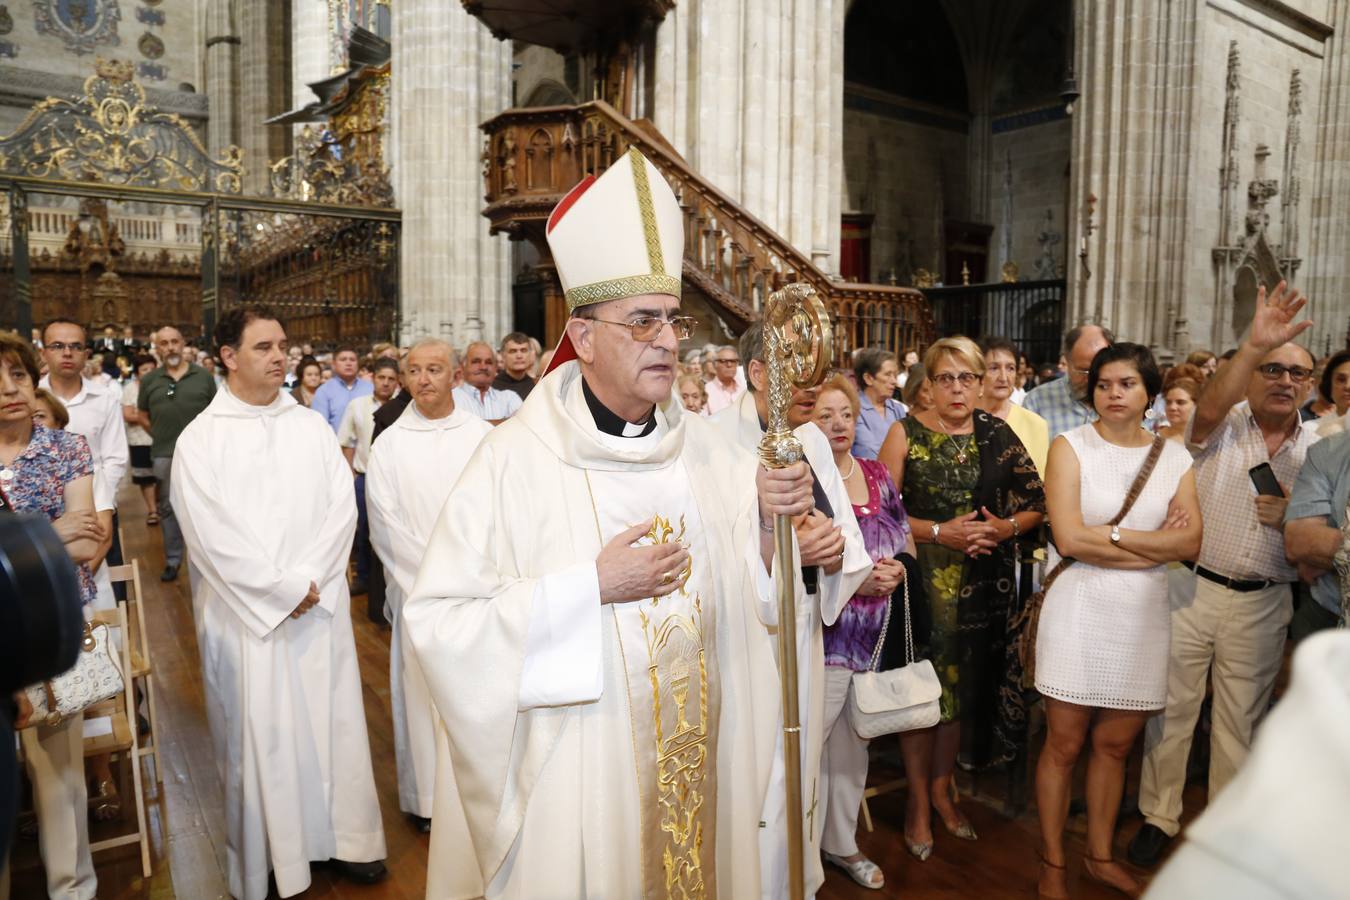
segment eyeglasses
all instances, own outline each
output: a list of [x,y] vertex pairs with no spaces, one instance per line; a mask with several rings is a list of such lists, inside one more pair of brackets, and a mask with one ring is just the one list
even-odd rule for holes
[[1303,383],[1310,379],[1313,373],[1311,369],[1299,366],[1286,366],[1276,363],[1270,363],[1259,366],[1257,370],[1269,381],[1278,381],[1284,374],[1288,374],[1294,383]]
[[45,345],[47,349],[59,353],[68,350],[74,353],[79,353],[84,351],[87,345],[80,342],[49,342]]
[[715,364],[720,365],[738,365],[738,359],[714,359]]
[[946,390],[951,390],[958,381],[963,388],[971,388],[981,381],[981,376],[975,373],[966,371],[955,374],[948,372],[928,376],[932,382]]
[[586,317],[591,321],[625,327],[629,329],[635,341],[650,343],[657,339],[666,325],[670,325],[677,339],[682,341],[689,338],[699,323],[694,317],[677,316],[668,320],[650,316],[640,316],[628,322],[619,322]]
[[177,386],[177,382],[171,382],[170,386],[167,389],[165,395],[166,397],[170,398],[174,396]]

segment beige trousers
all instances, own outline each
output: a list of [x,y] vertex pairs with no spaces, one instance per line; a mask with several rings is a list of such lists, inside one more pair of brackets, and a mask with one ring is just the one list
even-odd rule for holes
[[1139,807],[1147,822],[1174,836],[1179,832],[1187,760],[1198,715],[1206,690],[1206,674],[1211,673],[1213,688],[1209,799],[1212,803],[1246,758],[1256,725],[1266,712],[1281,663],[1287,628],[1292,614],[1292,597],[1289,585],[1276,585],[1260,591],[1235,592],[1181,568],[1170,570],[1171,640],[1166,709],[1147,722]]
[[[89,847],[87,795],[83,750],[83,717],[77,716],[55,727],[38,726],[20,732],[21,744],[33,790],[38,829],[40,855],[46,874],[48,896],[54,900],[90,900],[96,896],[97,883]],[[5,877],[0,882],[0,897],[9,898],[9,873],[6,865]]]
[[847,711],[847,700],[852,670],[834,666],[825,666],[824,712],[823,725],[826,736],[821,758],[820,789],[824,804],[823,829],[820,846],[823,851],[839,856],[850,856],[858,852],[856,840],[857,823],[866,783],[869,758],[867,741],[859,737],[850,724]]

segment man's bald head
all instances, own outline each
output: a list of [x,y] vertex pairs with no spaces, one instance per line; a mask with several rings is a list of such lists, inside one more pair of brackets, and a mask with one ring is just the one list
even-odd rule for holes
[[1068,375],[1071,391],[1078,400],[1086,402],[1087,394],[1088,373],[1093,359],[1100,350],[1115,343],[1115,337],[1109,330],[1094,324],[1084,324],[1071,330],[1065,335],[1064,350],[1068,366]]
[[426,337],[416,341],[404,353],[404,367],[407,367],[407,360],[411,359],[414,352],[420,350],[419,359],[430,358],[436,355],[440,355],[443,362],[453,369],[458,367],[459,363],[458,354],[454,347],[446,341],[432,337]]

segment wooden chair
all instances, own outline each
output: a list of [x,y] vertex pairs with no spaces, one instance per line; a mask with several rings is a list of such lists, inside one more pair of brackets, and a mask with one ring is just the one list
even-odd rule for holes
[[[146,699],[150,729],[149,738],[138,744],[138,758],[152,757],[156,785],[163,785],[163,769],[159,752],[159,729],[154,681],[152,677],[153,663],[147,637],[138,560],[133,559],[129,564],[108,567],[109,578],[113,583],[127,583],[128,632],[131,662],[130,679],[134,687],[141,687]],[[134,689],[129,692],[131,697],[132,723],[136,722],[136,695]]]
[[[120,648],[113,647],[124,676],[124,690],[109,700],[85,709],[86,727],[84,742],[84,758],[119,752],[130,764],[133,788],[130,800],[135,803],[137,828],[134,832],[91,843],[90,849],[93,853],[139,842],[144,877],[149,878],[151,874],[149,843],[134,701],[134,682],[128,675],[132,670],[127,609],[126,603],[119,603],[114,610],[94,610],[93,624],[104,624],[123,635]],[[89,736],[88,721],[104,717],[111,719],[111,733]]]

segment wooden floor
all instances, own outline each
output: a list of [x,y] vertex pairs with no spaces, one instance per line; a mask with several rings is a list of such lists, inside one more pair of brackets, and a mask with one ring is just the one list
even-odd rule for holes
[[[147,621],[158,689],[159,729],[165,771],[162,793],[148,798],[153,875],[143,879],[135,845],[99,854],[95,859],[102,899],[139,898],[198,900],[228,896],[225,874],[226,840],[222,791],[208,730],[186,572],[173,585],[159,582],[164,557],[158,529],[145,527],[141,495],[125,490],[121,504],[126,557],[140,559],[146,593]],[[991,806],[968,798],[963,804],[981,840],[967,843],[947,836],[938,823],[935,853],[922,864],[906,855],[900,837],[903,814],[903,791],[874,799],[870,805],[876,831],[860,830],[860,847],[883,868],[888,883],[880,893],[858,887],[840,872],[829,867],[821,898],[1024,898],[1034,896],[1039,843],[1033,811],[1010,821]],[[424,894],[428,841],[398,811],[388,680],[388,631],[372,624],[365,616],[364,597],[352,605],[363,684],[363,696],[389,852],[390,878],[372,888],[351,885],[316,867],[308,898],[421,898]],[[17,837],[13,855],[13,898],[37,898],[46,893],[35,840]],[[1084,899],[1120,896],[1081,879],[1082,838],[1071,834],[1069,848],[1071,886]],[[1117,844],[1120,852],[1140,823],[1137,816],[1123,818]],[[1188,815],[1203,803],[1203,795],[1192,788],[1187,794]],[[998,780],[987,779],[976,786],[983,792],[998,791]],[[1070,831],[1080,835],[1084,824],[1081,817],[1070,822]],[[888,775],[878,764],[873,779]]]

